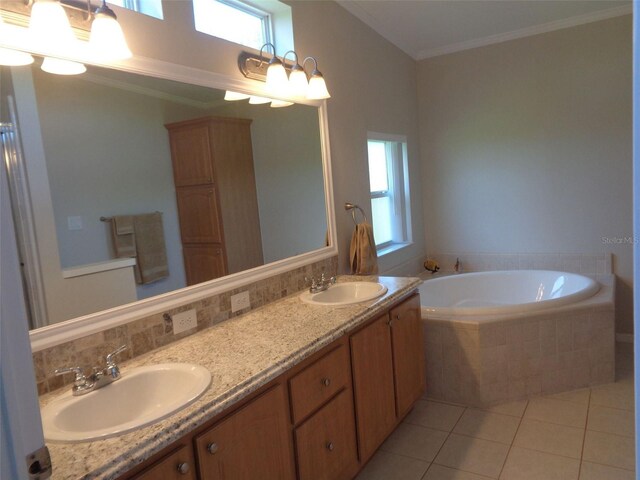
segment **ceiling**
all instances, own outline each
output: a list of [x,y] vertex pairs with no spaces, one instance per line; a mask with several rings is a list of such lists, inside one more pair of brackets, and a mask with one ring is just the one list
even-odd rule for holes
[[340,5],[412,57],[417,60],[498,42],[573,26],[632,12],[631,1],[604,0],[337,0]]

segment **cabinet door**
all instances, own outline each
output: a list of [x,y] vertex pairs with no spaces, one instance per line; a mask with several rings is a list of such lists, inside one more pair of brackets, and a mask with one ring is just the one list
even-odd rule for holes
[[351,479],[357,468],[357,453],[354,414],[351,389],[345,389],[319,411],[297,429],[295,434],[297,451],[299,480],[328,480]]
[[421,321],[419,295],[415,295],[390,311],[391,323],[391,334],[393,350],[393,363],[395,380],[396,412],[398,416],[404,416],[415,402],[421,395],[425,388],[425,364],[423,335]]
[[154,464],[140,474],[133,477],[129,480],[196,480],[196,467],[191,446],[186,445],[179,448]]
[[396,422],[391,344],[389,321],[389,316],[385,315],[353,335],[350,340],[351,344],[352,365],[360,460],[365,463],[392,430]]
[[271,479],[286,480],[294,478],[292,442],[287,416],[287,406],[284,387],[279,384],[255,399],[238,411],[195,439],[201,480],[238,480]]
[[185,268],[185,272],[188,286],[193,285],[220,277],[227,274],[223,248],[215,246],[183,246],[183,255]]
[[183,244],[194,243],[214,243],[221,244],[223,238],[216,193],[213,185],[192,187],[178,188],[176,192],[180,223],[181,237]]
[[169,130],[174,176],[174,182],[176,186],[185,186],[209,184],[213,182],[213,176],[212,159],[209,132],[207,124],[202,125],[179,128]]

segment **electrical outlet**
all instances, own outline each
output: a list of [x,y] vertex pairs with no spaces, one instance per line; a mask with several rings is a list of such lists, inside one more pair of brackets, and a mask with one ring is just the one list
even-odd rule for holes
[[177,334],[193,328],[197,327],[197,317],[195,308],[187,311],[173,315],[172,317],[173,333]]
[[245,309],[250,308],[250,299],[248,290],[231,296],[231,309],[232,313]]

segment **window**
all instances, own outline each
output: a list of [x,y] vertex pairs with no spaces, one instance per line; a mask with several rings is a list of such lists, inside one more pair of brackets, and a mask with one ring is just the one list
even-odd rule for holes
[[[259,50],[264,44],[272,41],[271,22],[271,17],[269,13],[242,2],[234,0],[193,0],[195,27],[197,31],[214,36]],[[270,51],[266,53],[274,53]]]
[[154,17],[158,19],[163,19],[162,0],[109,0],[108,3],[122,7],[137,12]]
[[372,219],[375,241],[379,256],[383,255],[411,242],[409,193],[406,137],[368,133],[368,156]]

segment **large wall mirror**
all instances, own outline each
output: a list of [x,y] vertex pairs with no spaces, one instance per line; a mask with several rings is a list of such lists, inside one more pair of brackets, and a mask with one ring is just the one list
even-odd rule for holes
[[8,165],[14,215],[17,226],[32,328],[72,333],[72,325],[88,325],[92,318],[149,312],[158,300],[169,302],[205,294],[232,282],[234,286],[270,272],[269,266],[284,269],[292,259],[310,259],[335,253],[328,214],[326,175],[328,170],[323,105],[297,104],[281,108],[224,100],[225,86],[218,76],[208,83],[206,71],[199,74],[198,85],[150,75],[90,66],[84,75],[60,76],[44,73],[37,63],[27,67],[3,67],[1,85],[3,89],[2,152]]

